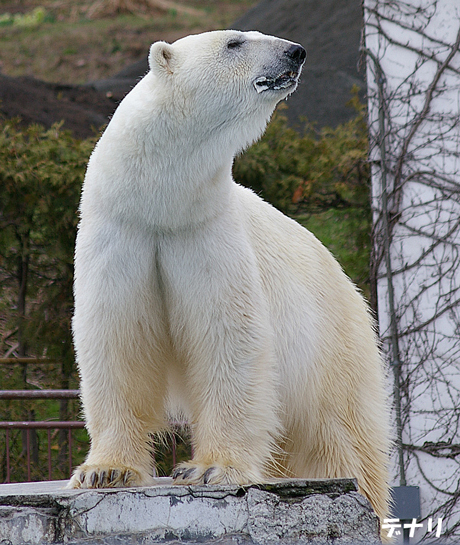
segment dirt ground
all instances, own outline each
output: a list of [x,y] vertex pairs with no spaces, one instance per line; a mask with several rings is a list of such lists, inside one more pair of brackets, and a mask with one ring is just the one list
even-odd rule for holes
[[100,127],[104,125],[116,107],[117,103],[103,94],[91,88],[70,86],[48,83],[26,77],[12,78],[0,74],[0,111],[7,118],[20,117],[24,126],[33,123],[38,123],[48,128],[54,123],[64,120],[64,128],[71,130],[74,135],[79,138],[84,138],[94,135]]
[[[106,123],[121,99],[145,72],[146,68],[132,76],[130,68],[140,62],[145,68],[149,45],[156,40],[174,41],[187,34],[225,27],[255,4],[255,0],[82,0],[0,0],[0,114],[7,118],[20,117],[25,125],[36,121],[48,128],[55,122],[64,121],[64,127],[71,130],[76,137],[85,138]],[[21,22],[26,17],[31,17],[40,6],[44,7],[45,19],[38,24],[25,25]],[[119,82],[118,86],[106,88],[95,83],[108,80]],[[122,71],[121,81],[117,74]]]
[[[85,138],[105,124],[121,99],[147,70],[147,53],[149,44],[160,39],[172,41],[186,34],[218,28],[252,29],[301,43],[307,48],[307,59],[299,88],[289,100],[287,113],[292,124],[300,124],[299,119],[305,117],[319,126],[334,126],[347,120],[355,114],[346,105],[353,85],[360,86],[362,98],[365,86],[363,73],[358,71],[359,49],[362,21],[360,0],[263,0],[257,4],[255,0],[177,0],[174,4],[168,0],[104,0],[80,2],[73,0],[0,0],[0,113],[7,118],[19,116],[25,123],[38,122],[47,127],[60,120],[78,137]],[[7,14],[29,14],[40,5],[45,6],[47,20],[29,28],[10,24],[1,25],[1,16]],[[133,5],[137,6],[136,10],[122,9]],[[152,8],[152,2],[164,7]],[[102,11],[93,13],[98,6]]]

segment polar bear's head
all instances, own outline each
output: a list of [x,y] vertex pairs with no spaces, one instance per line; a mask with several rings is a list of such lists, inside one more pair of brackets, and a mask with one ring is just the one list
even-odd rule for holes
[[189,125],[195,129],[198,125],[209,134],[217,131],[237,134],[239,151],[260,136],[277,103],[295,90],[306,55],[305,50],[300,45],[256,32],[242,32],[229,30],[209,32],[185,37],[173,43],[157,42],[152,45],[149,57],[150,70],[156,80],[156,90],[160,89],[161,102],[170,119],[180,121],[184,129]]

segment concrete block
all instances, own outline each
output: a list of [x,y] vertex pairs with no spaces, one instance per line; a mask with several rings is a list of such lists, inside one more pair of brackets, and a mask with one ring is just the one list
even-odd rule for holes
[[117,545],[141,543],[145,545],[189,543],[204,543],[224,545],[292,545],[333,543],[339,545],[364,543],[368,545],[379,543],[379,522],[368,501],[357,492],[356,482],[352,479],[310,480],[282,480],[262,485],[242,486],[233,485],[217,486],[174,486],[170,478],[159,478],[155,486],[129,489],[65,490],[66,481],[0,485],[0,545],[34,545],[50,543]]

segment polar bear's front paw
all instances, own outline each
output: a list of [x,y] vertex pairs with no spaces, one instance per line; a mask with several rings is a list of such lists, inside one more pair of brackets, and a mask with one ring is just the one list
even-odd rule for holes
[[103,488],[122,488],[151,485],[153,480],[149,475],[144,475],[140,472],[132,468],[124,467],[120,468],[86,465],[82,465],[77,468],[69,482],[66,488],[82,488],[86,489]]
[[213,485],[222,484],[240,484],[238,485],[259,483],[264,481],[258,471],[238,469],[229,465],[217,463],[209,465],[197,463],[192,461],[179,464],[173,471],[172,476],[174,480],[174,484],[185,485],[196,485],[209,484]]

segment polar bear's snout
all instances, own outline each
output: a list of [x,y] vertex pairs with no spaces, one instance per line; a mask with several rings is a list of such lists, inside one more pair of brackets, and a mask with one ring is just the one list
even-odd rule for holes
[[300,67],[301,66],[302,66],[306,58],[306,52],[304,48],[300,45],[298,44],[293,44],[285,53],[285,55]]
[[257,92],[261,93],[265,91],[279,91],[291,88],[291,93],[296,88],[303,64],[306,58],[306,51],[300,44],[292,44],[284,51],[279,63],[276,68],[271,70],[272,73],[261,76],[254,80],[254,86]]

